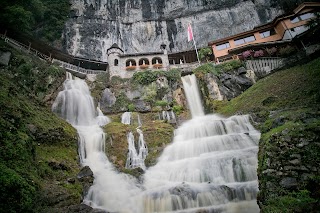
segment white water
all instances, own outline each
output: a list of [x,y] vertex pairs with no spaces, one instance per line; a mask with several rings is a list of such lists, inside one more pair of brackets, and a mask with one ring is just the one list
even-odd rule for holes
[[138,213],[140,210],[132,211],[132,206],[137,206],[137,210],[139,208],[134,200],[135,195],[140,194],[141,190],[137,187],[136,180],[124,174],[119,174],[107,158],[105,154],[105,134],[98,124],[101,120],[96,117],[97,112],[96,112],[90,92],[88,87],[84,81],[80,79],[72,79],[71,74],[67,73],[67,79],[64,84],[64,90],[60,92],[51,109],[60,116],[65,119],[77,129],[79,136],[79,149],[80,161],[83,166],[88,165],[94,173],[94,182],[87,195],[84,200],[85,203],[96,208],[108,209],[109,211],[118,212],[134,212]]
[[95,116],[95,111],[90,94],[84,81],[78,80],[66,80],[64,91],[60,93],[52,109],[76,127],[79,133],[80,154],[82,165],[89,165],[94,173],[95,178],[94,183],[85,199],[86,204],[113,212],[143,213],[160,212],[193,212],[257,213],[259,209],[256,203],[256,196],[258,191],[257,174],[256,176],[258,143],[261,134],[253,128],[249,121],[249,116],[234,116],[227,119],[217,115],[201,116],[204,114],[201,105],[199,93],[196,85],[194,77],[187,76],[183,78],[188,98],[193,117],[176,130],[173,142],[163,152],[156,165],[148,169],[143,177],[144,184],[137,184],[135,180],[126,175],[117,173],[104,154],[104,134],[98,125]]
[[197,81],[195,75],[188,75],[181,78],[182,80],[183,85],[186,97],[187,97],[188,103],[191,113],[193,117],[198,116],[204,116],[204,113],[198,88]]
[[132,113],[130,112],[124,112],[121,117],[121,123],[129,125],[131,124],[131,117]]
[[140,167],[141,168],[144,170],[146,169],[145,164],[144,162],[148,154],[148,149],[146,144],[144,140],[143,132],[139,129],[137,129],[138,134],[139,132],[138,147],[138,151],[136,150],[134,136],[132,133],[133,132],[129,132],[127,136],[128,144],[128,151],[126,164],[126,168],[127,168],[131,169]]
[[169,122],[176,123],[176,118],[174,113],[171,109],[170,111],[162,111],[160,115],[159,113],[159,116],[160,120],[168,121]]

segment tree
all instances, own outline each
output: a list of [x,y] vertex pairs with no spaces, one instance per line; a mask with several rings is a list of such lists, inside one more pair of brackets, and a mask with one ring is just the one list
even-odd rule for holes
[[212,49],[208,47],[206,48],[201,48],[199,51],[199,59],[202,61],[206,60],[208,62],[210,59],[211,54],[212,56]]

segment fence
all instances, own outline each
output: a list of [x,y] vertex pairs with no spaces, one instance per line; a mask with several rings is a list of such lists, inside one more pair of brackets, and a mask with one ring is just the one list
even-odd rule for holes
[[70,70],[75,72],[79,72],[87,74],[95,74],[104,73],[107,71],[99,70],[95,70],[85,69],[81,67],[70,64],[56,59],[52,59],[52,63],[56,63],[61,67],[65,69]]
[[248,60],[246,61],[246,65],[247,69],[250,69],[254,71],[258,78],[259,77],[263,77],[268,74],[272,71],[281,67],[284,66],[283,58],[260,58],[258,59]]
[[3,34],[0,34],[0,37],[7,43],[11,46],[15,48],[25,52],[32,55],[36,56],[51,63],[56,63],[61,67],[74,72],[77,72],[85,74],[95,74],[104,73],[107,71],[103,70],[96,70],[86,69],[79,66],[74,65],[60,60],[52,58],[50,54],[49,56],[45,54],[44,54],[33,48],[31,48],[31,45],[28,46],[15,40],[10,38]]

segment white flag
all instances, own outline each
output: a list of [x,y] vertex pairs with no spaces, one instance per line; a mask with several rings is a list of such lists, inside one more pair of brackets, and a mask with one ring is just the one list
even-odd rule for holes
[[193,34],[191,25],[189,22],[187,30],[188,36],[188,41],[189,43],[192,39],[193,41]]

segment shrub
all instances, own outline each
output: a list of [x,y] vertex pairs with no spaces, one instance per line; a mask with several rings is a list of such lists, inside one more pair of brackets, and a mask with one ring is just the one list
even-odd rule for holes
[[201,78],[205,75],[203,74],[212,73],[215,75],[218,75],[223,72],[225,72],[236,69],[244,65],[243,64],[240,60],[231,60],[220,64],[215,65],[211,63],[207,63],[193,70],[193,73],[199,78]]
[[250,50],[246,50],[248,51],[244,51],[242,54],[242,57],[245,59],[251,57],[252,55],[252,51]]
[[199,51],[199,59],[202,61],[207,60],[205,61],[209,61],[210,57],[212,54],[212,49],[208,47],[206,48],[201,48]]
[[294,47],[290,46],[287,46],[280,48],[279,53],[279,55],[283,56],[287,56],[293,54],[296,50]]
[[181,114],[182,110],[183,112],[183,107],[179,105],[175,105],[172,107],[173,113],[174,111],[177,115]]
[[271,56],[275,54],[276,54],[277,50],[277,48],[275,47],[271,47],[273,48],[266,48],[266,52]]
[[135,111],[135,105],[131,103],[131,104],[128,105],[128,111],[131,112]]
[[257,58],[258,57],[263,57],[264,55],[264,51],[262,50],[257,50],[259,51],[255,51],[253,57]]
[[156,101],[155,105],[158,106],[162,107],[162,108],[167,106],[168,104],[168,102],[163,100],[159,101]]
[[177,69],[171,69],[170,71],[156,70],[147,70],[142,72],[138,72],[134,73],[133,77],[133,81],[137,82],[142,85],[148,85],[155,81],[156,81],[159,76],[165,76],[169,82],[174,82],[181,78],[181,70]]

